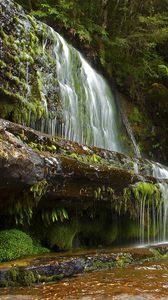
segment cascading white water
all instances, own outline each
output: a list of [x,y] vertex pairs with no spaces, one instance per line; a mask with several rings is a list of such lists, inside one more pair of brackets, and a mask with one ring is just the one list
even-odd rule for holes
[[[163,203],[157,218],[158,218],[158,237],[157,235],[158,242],[164,242],[168,241],[168,184],[166,183],[158,183],[161,193],[163,201]],[[156,164],[152,164],[153,176],[157,178],[158,179],[168,179],[168,169],[160,164],[158,163],[154,163]]]
[[168,183],[164,180],[168,179],[168,169],[162,165],[158,163],[152,163],[151,170],[149,175],[155,177],[158,181],[158,186],[160,190],[161,194],[162,201],[160,203],[156,203],[153,198],[146,200],[146,198],[142,197],[140,204],[139,218],[140,222],[140,244],[151,243],[163,243],[168,242]]
[[163,241],[163,242],[168,241],[168,184],[164,183],[159,183],[159,184],[163,199],[163,208],[160,214],[160,218],[159,223],[160,225],[159,232],[160,230],[159,235],[160,242]]
[[164,166],[159,163],[153,163],[152,166],[152,176],[158,179],[168,179],[168,168]]
[[[62,37],[51,28],[47,26],[47,30],[50,31],[50,38],[52,42],[49,49],[50,55],[55,63],[55,69],[51,72],[54,74],[43,75],[42,69],[40,76],[44,77],[42,82],[46,81],[48,86],[51,84],[53,76],[55,76],[58,84],[58,90],[62,105],[62,111],[61,122],[53,113],[53,117],[41,121],[40,125],[35,124],[32,117],[30,126],[53,135],[59,134],[68,139],[84,144],[99,147],[124,153],[128,153],[128,148],[123,140],[126,135],[126,131],[123,124],[119,113],[116,106],[115,100],[109,87],[104,78],[97,73],[86,61],[79,52],[69,45],[66,42]],[[43,40],[43,55],[45,56],[48,49],[48,45],[47,40]],[[45,98],[45,91],[48,87],[44,84],[42,94]]]

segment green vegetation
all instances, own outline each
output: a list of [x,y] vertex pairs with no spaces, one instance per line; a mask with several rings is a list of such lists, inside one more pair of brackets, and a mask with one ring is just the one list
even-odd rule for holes
[[75,222],[69,223],[71,222],[61,223],[56,223],[49,227],[48,232],[47,239],[48,237],[48,242],[51,248],[55,246],[56,247],[60,250],[68,250],[72,248],[73,239],[78,231],[78,224]]
[[[108,77],[113,77],[119,88],[127,100],[126,110],[141,151],[153,159],[166,161],[168,150],[167,142],[165,137],[168,129],[166,118],[168,111],[166,103],[167,96],[164,94],[164,105],[159,105],[161,97],[158,94],[156,105],[153,105],[153,97],[156,93],[151,88],[154,84],[158,84],[168,88],[168,57],[167,52],[168,30],[168,7],[167,0],[160,2],[156,0],[142,2],[141,0],[133,1],[122,1],[108,0],[78,1],[59,0],[55,2],[52,0],[29,0],[31,1],[18,0],[31,14],[50,25],[55,29],[62,32],[72,44],[83,51],[91,62],[99,68],[103,68]],[[132,105],[132,110],[128,109],[130,102]]]
[[23,268],[12,268],[7,271],[7,272],[4,280],[0,282],[0,286],[3,287],[7,287],[24,286],[30,286],[36,282],[38,282],[37,281],[33,272],[29,270],[27,270]]
[[42,211],[42,212],[41,216],[45,226],[48,226],[55,222],[59,221],[63,222],[64,220],[68,220],[69,218],[67,211],[63,208],[55,208],[57,209],[47,210]]
[[4,261],[8,261],[23,257],[24,256],[41,253],[48,252],[49,250],[40,246],[41,245],[34,245],[33,242],[32,238],[27,234],[17,229],[10,229],[8,230],[4,230],[0,231],[0,262]]
[[[130,120],[137,132],[144,123],[147,128],[143,129],[144,138],[149,131],[153,145],[151,151],[155,152],[159,150],[164,156],[167,142],[165,136],[158,140],[160,128],[167,130],[167,116],[168,108],[167,104],[168,90],[168,58],[167,53],[168,27],[167,2],[163,0],[161,4],[156,0],[145,3],[139,0],[135,1],[99,1],[47,0],[36,0],[23,1],[17,1],[32,13],[28,17],[30,29],[28,33],[19,15],[14,16],[13,21],[18,30],[13,31],[3,26],[0,32],[4,47],[3,58],[0,62],[3,71],[1,91],[2,102],[0,106],[1,117],[14,121],[29,124],[34,122],[41,126],[40,120],[45,122],[45,118],[55,118],[54,113],[60,110],[60,100],[58,82],[54,73],[52,84],[48,86],[47,77],[56,66],[52,59],[50,43],[53,43],[51,32],[46,30],[46,24],[39,25],[34,16],[47,23],[55,29],[64,33],[71,43],[81,49],[97,68],[102,68],[108,78],[113,77],[122,92],[133,106],[130,110]],[[24,229],[32,225],[37,215],[42,224],[48,232],[48,242],[51,247],[56,247],[63,250],[70,249],[77,234],[81,235],[86,245],[102,244],[109,245],[113,243],[120,234],[121,228],[107,219],[98,222],[98,216],[89,219],[85,225],[81,220],[80,226],[72,222],[65,208],[58,208],[44,209],[40,207],[49,186],[48,179],[38,181],[24,192],[20,198],[12,202],[15,206],[10,208],[11,224],[15,220],[16,225]],[[93,199],[99,203],[103,200],[113,200],[112,209],[121,215],[127,212],[135,218],[142,200],[150,206],[153,202],[158,212],[162,202],[159,187],[155,184],[140,182],[125,189],[123,195],[121,190],[119,196],[115,197],[115,190],[109,185],[101,185],[101,174],[99,175],[100,185],[94,188]],[[23,131],[18,137],[30,148],[40,154],[47,152],[55,157],[62,154],[72,163],[78,161],[95,165],[106,166],[110,165],[110,159],[105,159],[98,150],[78,153],[67,147],[60,147],[54,140],[47,144],[44,137],[41,143],[37,140],[28,140]],[[32,240],[27,250],[23,248],[17,255],[9,246],[2,256],[1,260],[11,259],[39,251],[40,245],[34,246]],[[138,228],[132,220],[125,227],[124,238],[138,237]],[[133,171],[134,165],[130,162],[125,162],[124,168]],[[25,233],[21,233],[23,237],[18,234],[18,243],[22,243]],[[54,111],[47,116],[47,111],[54,103]],[[111,166],[120,168],[120,164],[117,160]],[[143,140],[142,150],[146,148],[148,141]],[[45,52],[42,48],[42,42],[46,41]],[[83,187],[80,188],[81,195],[86,194]],[[47,104],[43,98],[43,90],[46,94]],[[6,243],[10,242],[12,238],[15,242],[15,237],[6,239]],[[79,208],[78,217],[83,213]],[[13,234],[9,229],[5,234]],[[42,72],[47,75],[45,80]]]
[[13,267],[8,270],[5,275],[5,279],[1,281],[0,282],[0,287],[10,287],[27,286],[27,287],[31,286],[36,283],[36,284],[46,282],[50,282],[57,281],[63,278],[65,276],[62,274],[54,275],[50,276],[44,275],[43,276],[39,274],[35,271],[36,272],[27,269],[23,267]]
[[120,268],[126,267],[129,264],[133,261],[131,254],[127,253],[121,253],[117,256],[116,256],[115,260],[111,260],[109,259],[105,260],[101,260],[101,258],[97,259],[94,259],[91,263],[90,261],[90,265],[86,267],[85,272],[88,272],[102,270],[107,270],[115,268],[115,267]]
[[35,201],[36,201],[37,204],[46,192],[48,184],[46,180],[44,179],[45,180],[37,181],[32,187],[31,185],[30,191],[33,193]]
[[[18,30],[9,35],[5,27],[1,27],[1,36],[6,48],[5,54],[0,62],[4,75],[2,79],[2,97],[18,103],[10,112],[4,106],[0,108],[3,117],[8,118],[16,122],[23,122],[28,125],[30,124],[30,114],[34,114],[34,122],[47,117],[47,110],[44,106],[43,91],[45,90],[48,107],[53,102],[60,118],[61,105],[57,79],[53,76],[52,83],[48,89],[39,67],[43,63],[43,72],[49,74],[55,67],[48,45],[46,45],[44,54],[42,48],[41,41],[46,39],[48,33],[44,24],[40,28],[34,16],[38,18],[66,36],[72,44],[84,52],[88,59],[99,69],[103,70],[107,77],[115,80],[119,89],[123,93],[126,100],[125,108],[129,117],[132,127],[141,150],[149,157],[166,162],[168,148],[166,140],[167,130],[167,116],[168,108],[167,104],[168,74],[168,59],[167,52],[168,30],[167,0],[160,2],[153,0],[144,3],[140,0],[134,1],[120,1],[110,0],[76,1],[60,0],[56,1],[50,0],[17,0],[32,15],[27,15],[30,23],[29,35],[26,33],[23,23],[18,15],[14,16],[14,22]],[[27,83],[27,68],[32,71]],[[9,61],[14,62],[15,68],[7,66]],[[92,161],[96,163],[99,158],[92,156]],[[164,93],[159,93],[162,86]]]
[[139,203],[142,201],[147,202],[149,202],[151,205],[153,201],[158,209],[160,208],[160,204],[162,203],[162,199],[160,190],[158,185],[156,184],[149,183],[145,182],[138,182],[138,183],[125,189],[124,192],[124,196],[123,196],[125,203],[125,208],[126,210],[127,201],[130,201],[132,195],[133,197],[133,199]]

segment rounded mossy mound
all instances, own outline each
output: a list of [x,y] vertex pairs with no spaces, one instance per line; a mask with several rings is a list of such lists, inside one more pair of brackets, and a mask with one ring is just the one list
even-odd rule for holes
[[33,242],[30,236],[23,232],[19,230],[15,229],[9,229],[11,230],[6,230],[0,231],[0,261],[7,261],[19,258],[23,256],[32,254],[33,252]]
[[32,240],[32,238],[27,234],[17,229],[10,229],[8,230],[4,230],[0,231],[0,262],[14,260],[28,255],[44,253],[49,252],[49,249],[43,247],[38,243]]

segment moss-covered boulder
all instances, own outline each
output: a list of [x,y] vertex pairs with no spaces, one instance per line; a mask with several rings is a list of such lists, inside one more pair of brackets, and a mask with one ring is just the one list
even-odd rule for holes
[[39,242],[34,239],[33,239],[26,233],[20,230],[16,229],[11,229],[7,230],[1,230],[0,233],[0,262],[13,260],[16,259],[26,256],[34,254],[38,254],[45,253],[49,252],[49,249],[46,248],[41,246]]
[[0,261],[7,261],[22,257],[33,253],[33,242],[30,236],[23,232],[19,230],[15,229],[9,229],[11,230],[6,230],[0,231]]

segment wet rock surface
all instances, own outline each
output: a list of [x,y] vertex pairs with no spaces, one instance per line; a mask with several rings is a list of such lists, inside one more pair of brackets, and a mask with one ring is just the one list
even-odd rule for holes
[[142,159],[138,161],[142,170],[139,174],[135,174],[134,169],[135,160],[122,154],[94,147],[87,147],[70,141],[40,133],[29,128],[0,119],[0,162],[1,180],[0,184],[1,194],[1,198],[0,205],[6,207],[9,205],[10,201],[15,201],[14,197],[10,197],[12,191],[13,195],[19,196],[25,191],[32,195],[30,188],[37,184],[41,186],[41,194],[40,205],[45,207],[46,203],[45,198],[50,199],[46,204],[51,206],[57,202],[64,202],[69,201],[87,203],[88,201],[97,202],[108,202],[115,201],[115,196],[122,195],[123,189],[142,180],[147,182],[156,183],[155,177],[148,176],[151,163]]
[[[17,260],[10,263],[0,263],[0,285],[3,286],[6,284],[7,286],[12,283],[8,281],[14,281],[13,270],[20,273],[29,272],[34,273],[35,281],[27,283],[27,285],[34,283],[53,281],[85,272],[108,270],[115,268],[121,268],[126,267],[131,264],[137,264],[137,265],[149,260],[155,260],[156,257],[152,251],[148,248],[121,248],[123,249],[95,250],[97,251],[89,250],[79,253],[52,254],[45,256],[39,256],[21,260]],[[19,285],[19,282],[13,282],[13,285]],[[167,254],[167,248],[163,245],[164,250]],[[25,281],[22,285],[26,285]]]

